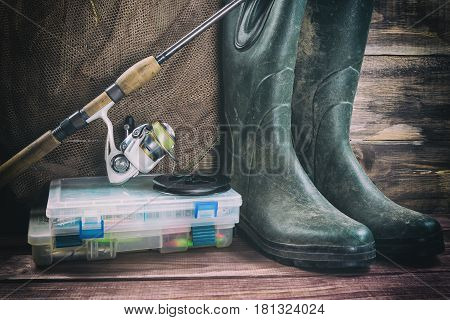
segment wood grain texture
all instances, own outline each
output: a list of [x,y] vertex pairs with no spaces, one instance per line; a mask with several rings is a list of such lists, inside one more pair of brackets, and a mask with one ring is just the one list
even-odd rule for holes
[[249,278],[205,279],[195,280],[125,281],[58,282],[44,283],[38,281],[30,283],[23,287],[17,283],[2,284],[0,288],[0,296],[9,299],[132,299],[193,299],[206,300],[219,299],[446,299],[450,294],[448,283],[450,279],[449,274],[435,273],[422,274],[418,279],[414,274],[406,274],[390,276],[386,275],[379,276],[369,275],[340,277],[321,275],[316,277],[306,278],[291,277],[281,278],[265,278],[259,279]]
[[10,182],[33,164],[37,162],[60,145],[60,143],[53,135],[51,131],[48,131],[36,140],[16,154],[16,155],[0,166],[0,188]]
[[351,132],[351,141],[407,141],[414,142],[437,141],[450,141],[450,57],[366,57],[364,61],[353,114]]
[[386,142],[355,143],[352,145],[357,158],[366,172],[378,187],[382,191],[395,202],[408,208],[427,214],[448,214],[450,210],[450,155],[449,150],[450,144],[444,143],[427,142],[423,144],[418,144],[403,142]]
[[351,137],[353,148],[363,167],[374,182],[386,195],[399,204],[423,213],[450,213],[450,57],[366,56],[364,63],[352,118]]
[[450,55],[450,25],[448,22],[450,19],[450,3],[445,0],[431,0],[427,1],[407,0],[393,1],[395,0],[375,0],[375,6],[366,54],[369,55]]

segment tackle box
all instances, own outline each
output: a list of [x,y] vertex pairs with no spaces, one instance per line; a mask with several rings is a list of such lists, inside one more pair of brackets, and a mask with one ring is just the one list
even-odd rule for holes
[[93,260],[114,259],[118,252],[124,252],[157,249],[162,253],[178,252],[197,247],[215,246],[219,248],[229,246],[232,241],[234,227],[239,221],[239,210],[242,203],[242,197],[233,190],[206,196],[179,196],[162,193],[153,189],[153,176],[138,176],[122,186],[112,186],[106,177],[93,177],[55,180],[51,183],[46,213],[35,211],[31,214],[29,226],[28,241],[32,248],[33,258],[36,264],[42,266],[49,265],[60,259],[69,260],[78,259]]

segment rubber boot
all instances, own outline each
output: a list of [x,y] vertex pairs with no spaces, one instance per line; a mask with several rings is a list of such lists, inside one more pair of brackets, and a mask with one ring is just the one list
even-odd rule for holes
[[222,52],[225,118],[230,132],[226,142],[226,152],[230,158],[227,164],[232,163],[231,172],[232,186],[244,197],[239,227],[265,254],[283,263],[304,267],[328,268],[365,267],[375,256],[373,236],[368,228],[339,212],[317,191],[298,161],[292,144],[291,125],[291,106],[298,41],[305,4],[303,0],[290,1],[280,0],[250,0],[224,20]]
[[434,255],[443,251],[443,237],[439,223],[430,217],[397,205],[380,192],[363,170],[352,151],[349,139],[350,125],[354,100],[366,44],[373,6],[372,1],[364,0],[312,0],[308,2],[302,33],[298,61],[296,67],[296,77],[293,107],[293,128],[297,155],[312,181],[324,196],[337,208],[350,217],[364,224],[373,232],[378,252],[392,256]]

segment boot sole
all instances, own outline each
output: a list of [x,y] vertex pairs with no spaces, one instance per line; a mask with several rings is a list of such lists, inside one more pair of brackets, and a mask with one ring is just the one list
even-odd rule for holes
[[402,258],[423,258],[432,257],[444,252],[445,248],[443,233],[442,232],[438,232],[427,237],[411,239],[388,239],[376,240],[377,246],[377,250],[380,254],[388,256],[394,256]]
[[304,245],[298,246],[276,243],[263,238],[252,229],[242,218],[238,227],[258,249],[270,258],[275,260],[285,265],[308,269],[322,269],[367,268],[376,257],[375,242],[364,246],[356,247],[321,246],[319,250],[317,246],[312,246]]

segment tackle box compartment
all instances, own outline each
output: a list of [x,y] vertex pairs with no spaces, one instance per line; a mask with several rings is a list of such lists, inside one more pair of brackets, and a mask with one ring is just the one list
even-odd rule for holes
[[120,186],[112,186],[106,177],[95,177],[53,180],[50,186],[49,198],[45,215],[38,211],[32,212],[29,225],[28,242],[32,247],[34,263],[42,266],[49,265],[57,259],[71,260],[76,259],[94,260],[113,259],[118,252],[123,252],[156,249],[163,253],[184,251],[190,248],[210,246],[225,247],[231,245],[234,225],[239,222],[239,209],[242,204],[241,196],[233,190],[206,196],[178,196],[166,194],[153,190],[153,176],[139,176]]

